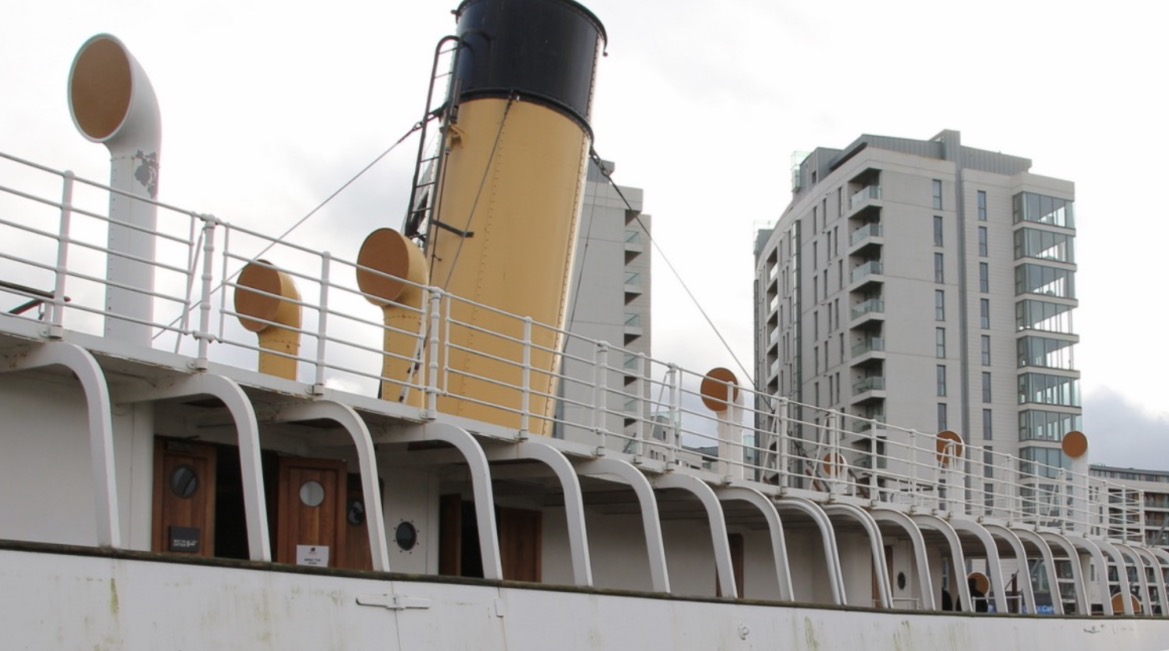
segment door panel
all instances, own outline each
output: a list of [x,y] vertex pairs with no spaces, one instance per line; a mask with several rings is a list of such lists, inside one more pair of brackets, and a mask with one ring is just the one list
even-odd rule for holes
[[214,555],[215,545],[216,449],[210,445],[157,437],[155,442],[152,547],[154,551],[194,554],[208,557]]
[[277,562],[332,567],[346,567],[346,520],[347,472],[345,462],[340,460],[283,457],[279,463]]

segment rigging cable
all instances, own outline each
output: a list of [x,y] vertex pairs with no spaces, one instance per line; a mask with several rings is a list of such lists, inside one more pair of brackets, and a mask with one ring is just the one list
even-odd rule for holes
[[[258,253],[254,255],[252,259],[258,259],[278,243],[282,241],[330,202],[393,151],[413,134],[423,128],[426,122],[435,117],[433,113],[426,118],[416,123],[396,141],[300,219]],[[199,306],[201,301],[192,305],[180,315],[169,323],[167,328],[161,328],[151,339],[156,339],[177,323],[187,318],[188,313]],[[208,296],[221,290],[228,281],[225,277],[211,291]],[[197,254],[191,264],[194,265],[198,260]],[[238,274],[238,270],[230,276]],[[200,243],[202,237],[200,232]]]
[[669,269],[698,310],[752,386],[753,390],[757,391],[753,376],[746,368],[731,348],[729,344],[666,255],[661,247],[653,237],[640,218],[640,212],[634,209],[619,187],[611,177],[611,173],[601,164],[601,159],[595,149],[590,149],[590,157],[601,169],[602,174],[614,189],[629,211],[634,212],[634,218]]

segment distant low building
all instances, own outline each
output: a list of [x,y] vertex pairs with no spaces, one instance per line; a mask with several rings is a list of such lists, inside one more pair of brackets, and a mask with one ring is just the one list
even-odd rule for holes
[[1088,472],[1091,476],[1109,480],[1129,488],[1143,491],[1143,511],[1139,522],[1130,522],[1129,525],[1139,527],[1143,533],[1143,539],[1146,544],[1169,550],[1169,471],[1125,468],[1102,465],[1091,465]]

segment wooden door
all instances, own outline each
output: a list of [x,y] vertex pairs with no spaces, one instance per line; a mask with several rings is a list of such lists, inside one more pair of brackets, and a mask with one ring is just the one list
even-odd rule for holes
[[497,524],[503,574],[505,580],[536,582],[541,581],[542,513],[539,511],[499,507],[497,511]]
[[346,541],[346,563],[344,567],[350,569],[369,570],[373,569],[368,527],[367,522],[367,505],[364,494],[360,474],[353,473],[347,475],[347,488],[345,517]]
[[328,567],[346,567],[346,523],[347,471],[345,462],[340,460],[283,457],[279,461],[277,562]]
[[158,437],[155,442],[152,541],[153,551],[192,554],[211,557],[215,554],[216,448],[210,445]]

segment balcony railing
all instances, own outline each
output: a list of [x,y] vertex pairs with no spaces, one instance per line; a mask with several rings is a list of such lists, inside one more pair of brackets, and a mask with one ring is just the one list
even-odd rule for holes
[[852,389],[854,395],[876,390],[885,390],[885,378],[882,376],[874,376],[872,377],[867,377],[853,384]]
[[870,223],[853,231],[850,236],[850,241],[853,246],[867,239],[875,237],[882,237],[883,233],[882,225],[879,223]]
[[881,190],[880,186],[874,185],[870,185],[853,194],[850,199],[850,210],[855,210],[865,203],[871,200],[879,200],[881,197]]
[[882,337],[871,337],[857,344],[852,347],[851,352],[853,357],[857,357],[872,352],[880,352],[885,350],[885,343]]
[[870,313],[884,313],[884,303],[882,299],[868,299],[857,305],[851,309],[851,316],[854,320]]
[[883,274],[883,264],[877,260],[872,260],[861,265],[853,269],[851,273],[851,281],[855,283],[862,279],[871,275],[878,275]]

